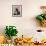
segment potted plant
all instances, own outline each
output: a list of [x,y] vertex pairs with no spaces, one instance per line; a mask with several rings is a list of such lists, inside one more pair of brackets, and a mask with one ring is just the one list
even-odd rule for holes
[[46,6],[42,6],[40,7],[42,10],[42,14],[36,16],[36,19],[39,20],[40,23],[42,27],[46,27]]
[[10,42],[12,37],[13,36],[17,36],[18,31],[17,30],[15,26],[6,26],[5,33],[8,38],[10,41],[7,42]]

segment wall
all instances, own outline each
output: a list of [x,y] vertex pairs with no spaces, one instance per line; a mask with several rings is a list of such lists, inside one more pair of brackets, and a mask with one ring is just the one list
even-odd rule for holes
[[[41,13],[41,11],[39,7],[43,5],[46,5],[46,0],[0,0],[0,34],[2,34],[3,33],[4,35],[4,30],[6,25],[15,25],[17,27],[18,31],[19,31],[18,36],[21,36],[23,34],[25,36],[31,36],[31,34],[35,34],[36,33],[36,29],[42,29],[46,30],[45,28],[43,28],[39,27],[38,23],[36,22],[35,17],[36,15]],[[12,17],[12,5],[22,5],[22,17]]]

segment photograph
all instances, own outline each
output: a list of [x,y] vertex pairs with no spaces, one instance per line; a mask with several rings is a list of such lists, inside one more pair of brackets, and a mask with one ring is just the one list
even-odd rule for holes
[[12,16],[15,17],[21,17],[22,15],[22,5],[12,5]]

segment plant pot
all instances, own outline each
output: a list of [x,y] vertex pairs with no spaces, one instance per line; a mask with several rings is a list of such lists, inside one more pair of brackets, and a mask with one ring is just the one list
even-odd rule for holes
[[42,27],[46,27],[46,20],[42,20],[44,21],[41,21],[41,25]]
[[7,43],[10,44],[13,42],[9,39],[7,39]]
[[12,38],[11,39],[13,44],[14,44],[14,40],[18,37],[16,36],[12,36]]

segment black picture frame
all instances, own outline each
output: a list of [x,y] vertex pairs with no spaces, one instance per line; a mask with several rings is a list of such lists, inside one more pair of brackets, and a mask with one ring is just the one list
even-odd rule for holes
[[12,17],[21,17],[22,15],[22,5],[12,5]]

